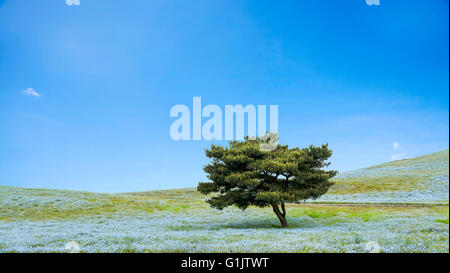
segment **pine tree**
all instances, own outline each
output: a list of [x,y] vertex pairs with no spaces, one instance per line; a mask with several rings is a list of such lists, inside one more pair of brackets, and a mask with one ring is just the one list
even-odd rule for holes
[[234,205],[243,210],[252,205],[260,207],[271,206],[283,227],[287,227],[286,212],[286,203],[295,202],[312,198],[317,198],[326,193],[329,188],[333,183],[329,180],[338,173],[332,170],[324,170],[323,168],[329,166],[328,158],[332,155],[332,151],[328,149],[328,144],[317,146],[312,145],[306,148],[293,148],[289,149],[288,145],[276,145],[271,149],[266,149],[264,145],[271,145],[269,137],[265,136],[251,139],[247,137],[244,141],[230,141],[227,147],[212,145],[210,149],[206,149],[206,155],[213,160],[203,168],[211,182],[200,182],[197,188],[200,193],[213,196],[206,201],[213,207],[219,209]]

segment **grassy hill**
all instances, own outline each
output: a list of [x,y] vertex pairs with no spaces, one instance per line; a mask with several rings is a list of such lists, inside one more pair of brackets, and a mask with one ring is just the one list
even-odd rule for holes
[[[250,208],[244,212],[235,208],[228,208],[220,211],[209,208],[204,199],[195,189],[181,189],[122,194],[106,194],[86,192],[23,188],[0,186],[0,252],[65,252],[66,242],[77,241],[82,252],[283,252],[366,252],[365,243],[376,241],[383,252],[449,252],[448,207],[448,150],[418,158],[392,162],[364,169],[341,174],[330,192],[317,202],[412,203],[427,203],[429,206],[390,206],[386,205],[370,206],[340,204],[332,206],[324,204],[289,204],[287,217],[291,228],[280,230],[278,221],[270,209]],[[429,205],[438,203],[442,206]]]
[[326,195],[315,201],[322,202],[341,202],[364,203],[449,203],[449,150],[439,152],[411,159],[400,160],[382,164],[367,168],[343,173],[338,175],[334,180],[335,184]]

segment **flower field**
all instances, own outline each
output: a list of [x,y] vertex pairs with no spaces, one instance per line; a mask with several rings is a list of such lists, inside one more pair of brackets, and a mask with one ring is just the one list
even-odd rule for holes
[[408,160],[397,161],[338,175],[336,183],[327,195],[311,202],[287,205],[287,216],[290,227],[286,229],[279,228],[279,223],[271,209],[251,208],[244,211],[234,208],[227,208],[222,211],[212,209],[204,202],[205,198],[194,189],[183,189],[123,194],[105,194],[85,192],[21,188],[0,186],[0,252],[70,252],[66,247],[69,242],[77,242],[80,252],[368,252],[370,244],[376,244],[381,252],[449,252],[448,161],[448,150],[435,154]]

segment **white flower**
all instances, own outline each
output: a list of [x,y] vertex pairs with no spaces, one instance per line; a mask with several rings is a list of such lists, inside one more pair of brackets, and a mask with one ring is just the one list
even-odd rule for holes
[[380,247],[378,243],[374,241],[369,241],[366,245],[365,247],[368,252],[373,253],[379,253],[380,251]]
[[73,241],[71,241],[66,244],[65,249],[69,251],[69,253],[79,253],[80,251],[80,246],[77,242]]

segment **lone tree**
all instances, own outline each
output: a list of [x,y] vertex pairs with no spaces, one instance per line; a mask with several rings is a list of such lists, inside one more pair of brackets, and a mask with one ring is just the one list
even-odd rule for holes
[[243,210],[252,205],[260,207],[271,206],[278,218],[283,228],[287,227],[285,203],[317,198],[325,193],[333,183],[329,180],[338,173],[332,170],[328,171],[321,169],[331,164],[326,161],[332,155],[332,151],[328,149],[328,143],[321,146],[310,146],[306,148],[295,148],[289,149],[287,145],[275,145],[269,150],[263,145],[271,145],[270,140],[266,136],[254,139],[246,138],[244,142],[230,141],[228,147],[212,145],[206,152],[207,157],[211,158],[212,162],[203,168],[211,182],[200,182],[197,188],[202,194],[213,194],[207,201],[211,206],[220,210],[230,205],[234,205]]

